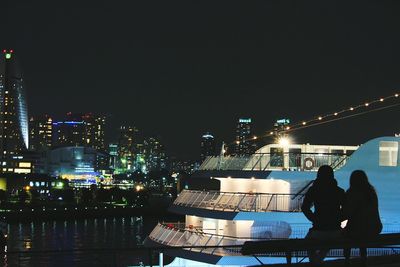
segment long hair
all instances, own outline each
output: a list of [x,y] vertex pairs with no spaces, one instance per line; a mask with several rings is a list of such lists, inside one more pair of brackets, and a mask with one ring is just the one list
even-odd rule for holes
[[350,177],[350,186],[349,191],[358,192],[362,193],[367,196],[370,200],[377,196],[375,188],[369,183],[369,182],[368,178],[366,174],[363,170],[357,170],[353,171]]

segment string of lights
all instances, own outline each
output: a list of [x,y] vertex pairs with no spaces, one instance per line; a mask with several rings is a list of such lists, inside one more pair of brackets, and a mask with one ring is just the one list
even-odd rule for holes
[[[307,120],[303,120],[290,125],[285,126],[282,131],[279,131],[279,134],[286,134],[290,132],[302,129],[329,123],[340,120],[351,118],[357,116],[363,115],[369,113],[400,106],[400,103],[394,103],[388,100],[393,100],[398,101],[400,98],[399,92],[394,94],[369,101],[366,101],[361,104],[354,105],[337,111],[319,115],[314,117]],[[256,135],[251,138],[243,140],[242,142],[258,140],[265,137],[270,137],[276,135],[276,129],[273,129],[266,131],[266,134]],[[240,141],[235,141],[230,144],[240,144]],[[381,105],[378,108],[377,105]]]

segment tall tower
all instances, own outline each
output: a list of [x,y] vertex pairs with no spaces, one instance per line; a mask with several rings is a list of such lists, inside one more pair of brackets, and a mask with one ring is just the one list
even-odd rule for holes
[[216,152],[216,148],[214,136],[210,133],[208,132],[204,134],[203,134],[201,138],[201,141],[200,146],[201,144],[200,151],[200,155],[201,161],[203,161],[209,156],[215,156]]
[[143,150],[146,163],[147,171],[157,171],[163,169],[165,169],[167,164],[167,160],[164,146],[163,145],[159,139],[155,137],[149,137],[144,140],[143,145]]
[[16,60],[16,57],[13,50],[3,50],[0,59],[0,151],[3,161],[2,166],[9,166],[9,160],[22,152],[27,150],[29,146],[28,117],[26,99],[22,75]]
[[138,130],[136,127],[128,126],[121,126],[120,129],[120,133],[118,141],[118,155],[119,161],[117,165],[121,170],[122,172],[131,171],[133,170],[133,165],[135,148],[135,144],[138,132]]
[[240,118],[237,125],[236,132],[235,154],[239,156],[249,155],[253,153],[253,149],[251,143],[251,125],[252,121],[251,118]]

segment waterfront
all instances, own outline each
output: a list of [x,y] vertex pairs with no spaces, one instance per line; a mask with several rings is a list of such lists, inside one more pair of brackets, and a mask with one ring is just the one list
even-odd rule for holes
[[[1,259],[1,266],[93,266],[125,266],[140,262],[145,254],[132,252],[136,248],[142,244],[143,240],[156,224],[158,219],[150,217],[127,217],[123,218],[112,218],[90,219],[20,223],[12,223],[7,226],[8,230],[8,251],[11,253]],[[35,253],[35,251],[48,251],[44,253]],[[21,253],[12,253],[15,251],[20,251]]]

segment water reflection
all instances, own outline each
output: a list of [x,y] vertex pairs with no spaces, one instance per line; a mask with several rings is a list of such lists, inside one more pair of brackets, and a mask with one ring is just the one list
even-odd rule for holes
[[[131,217],[127,218],[108,218],[62,221],[37,222],[29,223],[18,223],[8,225],[8,251],[31,251],[46,250],[51,252],[46,253],[14,254],[9,254],[5,259],[0,258],[0,265],[7,266],[55,266],[59,267],[66,266],[123,266],[120,262],[128,262],[133,257],[131,252],[118,253],[119,250],[112,250],[115,248],[133,248],[142,243],[145,237],[155,225],[156,221],[150,219],[146,220],[141,217]],[[87,249],[104,249],[104,253],[97,253],[98,255],[93,255],[93,252],[88,253]],[[70,250],[67,252],[54,252],[54,250]],[[117,259],[118,264],[114,265]],[[86,251],[77,251],[79,249]]]

